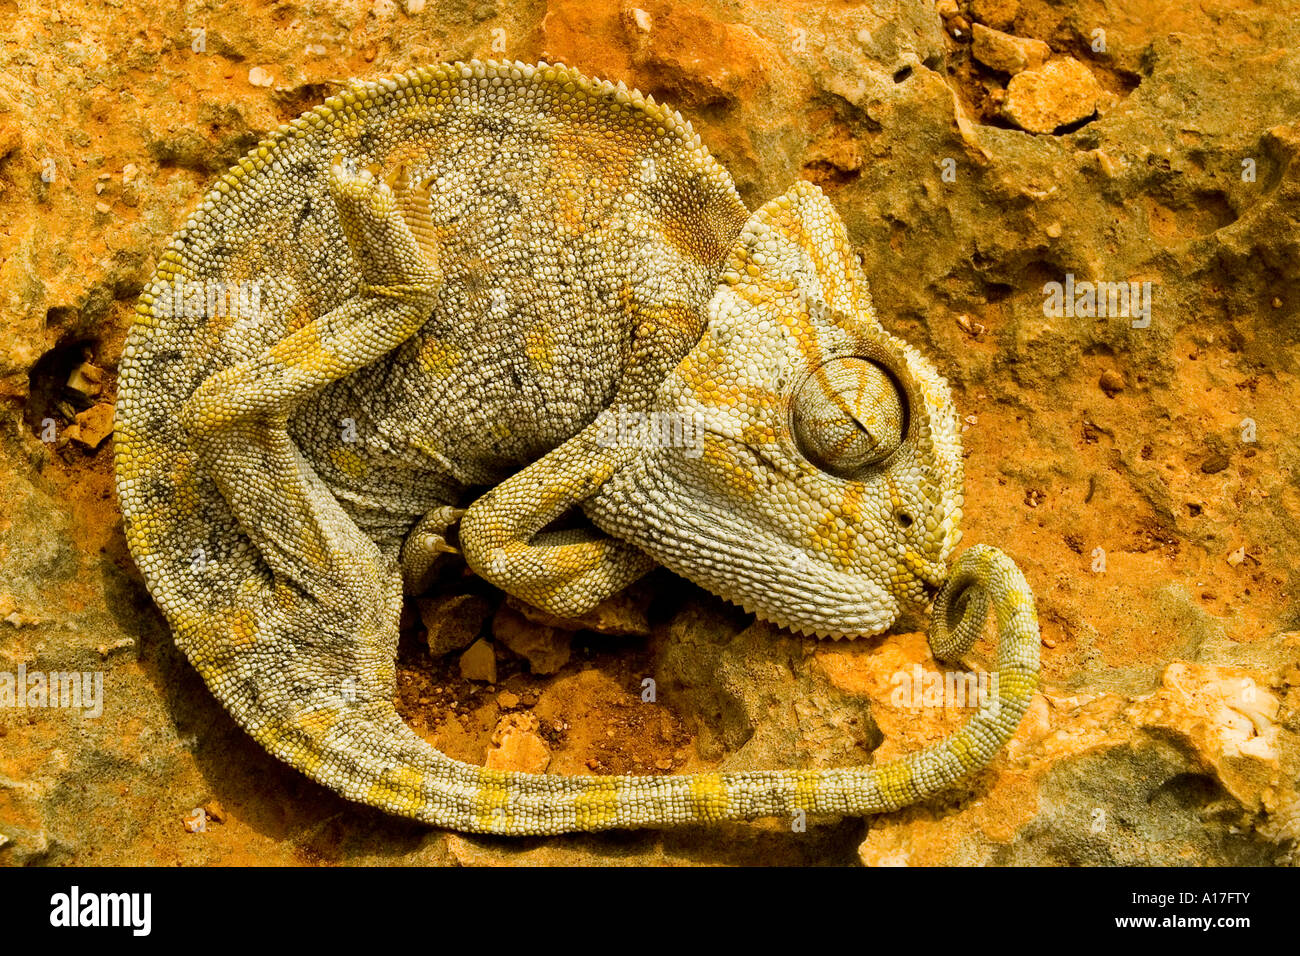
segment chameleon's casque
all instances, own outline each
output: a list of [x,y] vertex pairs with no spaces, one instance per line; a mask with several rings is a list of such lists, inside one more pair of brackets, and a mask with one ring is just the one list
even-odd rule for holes
[[[751,215],[687,122],[646,97],[559,66],[472,62],[434,67],[352,87],[275,133],[224,175],[168,247],[140,300],[121,366],[116,434],[118,486],[131,551],[183,650],[236,720],[270,752],[349,798],[445,827],[519,835],[791,814],[857,814],[894,809],[927,796],[986,763],[1017,726],[1038,678],[1038,633],[1032,597],[1014,563],[985,545],[967,550],[948,573],[961,515],[961,455],[956,414],[945,381],[917,352],[881,329],[845,228],[823,193],[802,181]],[[877,633],[939,586],[930,641],[937,656],[953,660],[970,648],[991,605],[999,627],[996,696],[948,740],[882,767],[638,777],[563,777],[488,770],[443,756],[402,723],[393,706],[397,625],[403,590],[419,588],[457,525],[465,560],[482,577],[543,609],[578,615],[660,563],[774,622],[834,638]],[[550,527],[578,507],[595,528]],[[690,441],[643,440],[647,421],[665,434]]]

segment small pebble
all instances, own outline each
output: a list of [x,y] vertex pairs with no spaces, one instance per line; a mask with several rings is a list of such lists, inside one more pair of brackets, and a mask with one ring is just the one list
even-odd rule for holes
[[1230,461],[1228,457],[1220,453],[1215,452],[1211,454],[1204,460],[1200,466],[1200,471],[1205,474],[1216,474],[1228,468]]
[[495,653],[491,644],[487,640],[479,639],[472,644],[459,658],[459,667],[461,675],[464,679],[492,683],[496,683],[496,662]]
[[1018,12],[1018,0],[974,0],[971,4],[971,12],[976,19],[989,26],[1001,30],[1007,30],[1012,27]]
[[1126,384],[1122,374],[1114,370],[1107,370],[1100,375],[1099,385],[1102,390],[1107,396],[1112,397],[1124,390]]
[[93,451],[113,432],[114,406],[108,403],[101,403],[75,415],[75,425],[67,429],[72,438]]
[[1087,118],[1095,112],[1102,90],[1092,73],[1084,64],[1071,57],[1053,61],[1038,69],[1028,69],[1014,76],[1009,83],[1002,109],[1003,115],[1018,127],[1032,133],[1049,134],[1061,127]]
[[1021,38],[975,23],[973,27],[972,55],[981,63],[1001,72],[1013,75],[1041,67],[1051,55],[1051,48],[1041,40]]

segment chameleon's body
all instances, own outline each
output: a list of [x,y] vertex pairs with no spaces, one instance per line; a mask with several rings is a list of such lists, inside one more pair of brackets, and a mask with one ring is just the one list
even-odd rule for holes
[[[967,550],[950,579],[946,564],[959,535],[962,469],[956,417],[945,382],[917,353],[881,330],[843,225],[818,189],[802,182],[751,216],[687,123],[649,99],[559,67],[474,63],[433,68],[352,88],[276,133],[222,179],[166,251],[141,301],[122,361],[116,434],[118,483],[130,548],[184,651],[234,717],[269,751],[350,798],[446,827],[521,835],[789,814],[855,814],[897,809],[985,764],[1016,727],[1036,682],[1038,637],[1032,599],[1015,565],[990,547]],[[949,659],[969,648],[992,601],[1000,629],[997,697],[944,743],[885,767],[641,777],[567,777],[491,771],[442,756],[401,722],[392,704],[401,591],[424,577],[457,519],[466,561],[490,582],[557,614],[581,614],[659,562],[775,622],[822,636],[876,634],[940,583],[931,645]],[[665,414],[700,430],[697,448],[614,439],[601,412]],[[543,530],[579,506],[596,529]],[[222,294],[248,282],[245,308],[222,308]],[[492,486],[462,513],[465,496]]]

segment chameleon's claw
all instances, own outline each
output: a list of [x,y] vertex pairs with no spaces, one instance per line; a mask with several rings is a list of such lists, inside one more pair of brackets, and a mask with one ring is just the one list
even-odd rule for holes
[[395,193],[403,189],[402,184],[406,182],[407,174],[405,163],[399,163],[387,173],[383,175],[383,180]]
[[442,506],[433,509],[425,515],[409,533],[402,547],[400,557],[405,590],[409,594],[421,593],[431,581],[443,555],[460,555],[462,550],[448,541],[448,533],[464,513],[465,509]]
[[423,537],[423,545],[426,550],[439,553],[460,554],[460,549],[448,543],[442,536],[430,534]]

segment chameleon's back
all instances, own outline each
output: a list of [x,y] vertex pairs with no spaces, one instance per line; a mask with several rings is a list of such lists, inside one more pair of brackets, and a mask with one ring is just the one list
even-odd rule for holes
[[[240,531],[219,491],[194,458],[178,419],[179,409],[209,375],[249,358],[358,293],[359,278],[326,183],[334,159],[428,183],[428,202],[446,276],[438,306],[424,329],[391,356],[310,400],[327,411],[297,416],[291,428],[299,448],[331,491],[344,489],[354,518],[380,515],[399,528],[460,481],[487,483],[569,437],[610,402],[634,327],[650,308],[680,308],[684,339],[694,341],[718,270],[747,216],[730,179],[677,114],[621,87],[591,80],[561,66],[475,63],[442,66],[352,87],[276,132],[221,178],[170,244],[140,300],[122,360],[116,432],[118,487],[130,550],[181,642],[196,610],[212,616],[235,606],[237,591],[268,584],[268,574]],[[341,418],[347,418],[356,443],[340,442]],[[386,375],[387,364],[411,374]]]

